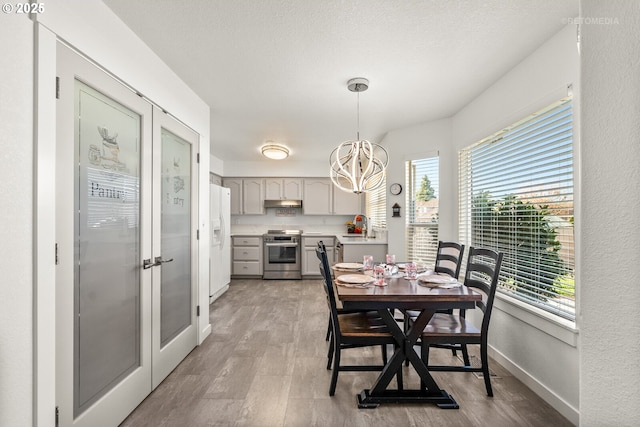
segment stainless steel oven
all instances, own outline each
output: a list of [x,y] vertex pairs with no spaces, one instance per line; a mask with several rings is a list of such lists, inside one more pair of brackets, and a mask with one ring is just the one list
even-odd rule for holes
[[301,279],[301,230],[270,230],[263,235],[264,249],[264,258],[263,279]]

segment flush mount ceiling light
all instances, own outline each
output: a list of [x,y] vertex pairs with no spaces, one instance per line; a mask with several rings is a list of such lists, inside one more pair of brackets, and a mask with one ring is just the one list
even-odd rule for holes
[[360,140],[359,129],[359,93],[367,90],[370,82],[364,78],[353,78],[346,83],[349,90],[358,94],[357,115],[357,136],[356,140],[345,141],[336,147],[330,155],[330,176],[335,186],[346,192],[360,193],[374,190],[378,188],[384,183],[385,171],[388,161],[388,153],[383,147],[365,140]]
[[264,156],[270,159],[279,160],[287,158],[289,154],[289,149],[283,145],[268,143],[261,147],[261,151]]

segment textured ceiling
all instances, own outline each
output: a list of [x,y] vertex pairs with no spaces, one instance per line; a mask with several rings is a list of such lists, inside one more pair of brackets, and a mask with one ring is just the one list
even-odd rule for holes
[[260,161],[259,147],[266,140],[282,142],[293,150],[289,160],[328,159],[329,152],[340,142],[355,138],[357,127],[357,95],[347,90],[346,83],[351,77],[367,77],[371,88],[360,95],[360,137],[377,142],[390,130],[450,116],[459,110],[564,26],[568,18],[578,16],[578,0],[392,0],[103,0],[109,7],[211,107],[211,153],[223,160]]

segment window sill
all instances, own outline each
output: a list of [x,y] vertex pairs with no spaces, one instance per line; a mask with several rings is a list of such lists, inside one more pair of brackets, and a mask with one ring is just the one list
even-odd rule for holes
[[501,294],[497,294],[494,301],[494,308],[506,313],[540,330],[573,347],[577,346],[578,331],[575,322],[558,317],[511,297]]

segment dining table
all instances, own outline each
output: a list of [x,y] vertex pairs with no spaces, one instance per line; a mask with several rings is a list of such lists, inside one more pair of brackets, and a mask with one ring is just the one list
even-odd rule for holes
[[[367,287],[348,287],[340,285],[339,281],[334,281],[334,288],[338,299],[346,310],[376,310],[387,325],[396,343],[394,354],[390,357],[371,388],[362,390],[357,396],[358,408],[376,408],[382,403],[432,403],[441,408],[456,409],[460,407],[449,393],[439,387],[414,347],[426,325],[437,310],[446,309],[473,309],[482,298],[481,294],[463,285],[455,287],[427,287],[415,280],[408,280],[399,274]],[[388,389],[389,383],[401,369],[406,359],[419,375],[421,382],[420,389]],[[396,320],[393,314],[395,310],[414,310],[420,313],[407,331]]]

